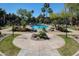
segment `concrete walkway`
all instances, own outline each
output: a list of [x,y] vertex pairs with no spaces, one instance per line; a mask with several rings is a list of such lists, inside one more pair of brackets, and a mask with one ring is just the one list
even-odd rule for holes
[[79,56],[79,51],[78,51],[72,56]]
[[5,54],[0,51],[0,56],[5,56]]
[[50,50],[43,49],[45,50],[41,50],[37,51],[39,50],[32,51],[34,50],[30,50],[30,51],[26,49],[22,49],[19,53],[18,56],[60,56],[59,52],[55,49],[56,50],[51,50],[49,49]]
[[63,39],[59,37],[52,34],[48,34],[48,35],[50,38],[50,40],[36,41],[31,39],[31,37],[32,33],[27,33],[29,34],[23,34],[20,36],[19,36],[16,38],[15,39],[13,42],[14,45],[22,49],[19,53],[18,55],[25,56],[25,55],[28,56],[26,55],[33,56],[47,56],[45,55],[49,56],[54,55],[59,56],[60,55],[57,50],[57,48],[58,48],[62,47],[65,43]]
[[[27,32],[29,33],[25,32],[15,32],[15,34],[23,34],[20,36],[16,37],[14,41],[13,42],[14,45],[21,48],[22,49],[19,53],[18,56],[29,56],[27,55],[32,56],[47,56],[45,55],[49,56],[53,55],[54,56],[59,56],[60,55],[57,50],[57,48],[58,48],[62,47],[65,43],[63,39],[57,36],[58,35],[62,34],[61,35],[65,34],[65,33],[57,31],[52,32],[48,33],[48,36],[52,39],[43,41],[37,41],[31,40],[31,35],[34,33],[31,33]],[[12,32],[11,30],[10,32],[11,28],[7,28],[9,29],[0,30],[2,33],[12,34]],[[73,35],[78,35],[79,33],[79,31],[74,31],[70,29],[69,30],[73,32],[67,33]]]

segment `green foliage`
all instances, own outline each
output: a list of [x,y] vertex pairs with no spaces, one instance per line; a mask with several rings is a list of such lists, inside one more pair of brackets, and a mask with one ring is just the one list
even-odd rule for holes
[[72,17],[71,13],[63,11],[62,11],[60,15],[60,16],[63,20],[70,17],[71,15]]
[[26,26],[26,20],[21,20],[21,24],[23,27],[24,29]]
[[56,29],[62,32],[70,32],[65,28],[67,27],[62,26],[58,26]]
[[57,20],[58,19],[58,15],[55,13],[51,13],[50,16],[49,16],[51,20]]
[[44,39],[49,39],[47,35],[44,31],[40,31],[37,35],[37,38],[38,36],[41,40],[41,38]]
[[51,8],[50,9],[50,4],[49,3],[45,3],[41,9],[41,10],[46,17],[47,17],[47,13],[49,13],[49,14],[53,12]]
[[0,26],[4,26],[6,24],[5,19],[6,11],[4,9],[0,8]]
[[69,9],[70,12],[79,12],[79,4],[77,3],[67,3],[66,2],[65,7]]
[[17,14],[21,17],[25,19],[30,18],[32,17],[32,13],[34,13],[34,10],[30,11],[25,10],[27,9],[20,9],[22,8],[18,9]]
[[4,17],[3,16],[7,13],[6,12],[4,9],[0,8],[0,16]]
[[34,13],[34,10],[30,11],[28,11],[25,9],[19,9],[17,12],[17,13],[21,18],[21,24],[23,27],[24,29],[25,27],[27,23],[27,22],[31,21],[32,13]]

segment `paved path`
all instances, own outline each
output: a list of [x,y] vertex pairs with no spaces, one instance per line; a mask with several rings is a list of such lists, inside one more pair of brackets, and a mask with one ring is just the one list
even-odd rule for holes
[[50,51],[50,47],[49,50],[45,49],[41,50],[34,50],[36,51],[31,50],[23,49],[19,52],[18,56],[60,56],[59,52],[55,49],[51,50]]
[[[27,32],[29,33],[23,32],[14,32],[17,34],[22,34],[22,35],[16,38],[15,39],[13,42],[14,46],[15,44],[16,46],[21,48],[22,49],[19,53],[18,55],[25,56],[30,55],[28,56],[35,55],[39,56],[37,55],[42,56],[40,55],[45,56],[43,55],[47,56],[45,55],[50,56],[48,55],[52,56],[51,55],[55,56],[53,55],[58,56],[60,55],[56,49],[61,47],[65,44],[64,41],[64,40],[57,36],[55,35],[60,35],[61,33],[61,35],[65,34],[65,33],[57,31],[52,32],[48,33],[51,35],[49,35],[51,38],[51,40],[47,41],[49,40],[43,41],[35,41],[30,39],[30,38],[32,34],[32,33]],[[7,28],[9,29],[0,30],[1,32],[2,30],[2,33],[12,34],[11,30],[10,32],[11,28]],[[74,31],[70,29],[68,29],[74,32],[67,33],[72,35],[79,34],[79,31]]]
[[0,56],[5,56],[5,54],[3,54],[0,50]]
[[[12,29],[11,27],[6,29],[0,30],[2,33],[8,34],[12,34],[11,28]],[[61,32],[56,30],[57,31],[48,32],[55,35],[61,35],[59,34],[64,35],[65,33],[66,32]],[[72,31],[72,32],[67,33],[71,35],[75,35],[79,34],[79,31],[71,30],[73,29],[69,29],[67,30]],[[25,34],[30,32],[13,32],[16,34]]]
[[79,51],[78,51],[72,56],[79,56]]
[[21,48],[22,49],[18,55],[30,55],[28,56],[33,55],[37,56],[35,55],[39,56],[38,55],[40,56],[41,54],[42,56],[45,55],[49,55],[47,56],[51,55],[49,56],[54,55],[60,55],[56,49],[62,47],[65,43],[63,39],[59,37],[52,34],[47,35],[50,37],[50,40],[38,41],[32,40],[31,37],[32,33],[27,33],[29,34],[24,34],[20,36],[19,36],[16,38],[15,39],[13,42],[14,46],[15,44],[16,46]]

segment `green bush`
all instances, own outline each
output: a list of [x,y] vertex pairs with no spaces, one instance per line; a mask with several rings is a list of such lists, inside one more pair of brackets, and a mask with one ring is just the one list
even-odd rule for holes
[[16,26],[11,30],[14,31],[20,31],[22,29]]
[[40,31],[38,34],[38,37],[45,39],[49,39],[47,35],[44,31]]
[[69,32],[66,28],[62,26],[58,26],[56,29],[62,32]]
[[27,28],[15,27],[11,30],[14,31],[25,32],[37,32],[37,30],[34,30]]

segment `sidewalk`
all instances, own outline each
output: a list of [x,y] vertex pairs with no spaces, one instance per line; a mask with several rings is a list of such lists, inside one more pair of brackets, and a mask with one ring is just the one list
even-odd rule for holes
[[1,52],[0,51],[0,56],[5,56],[5,54],[4,54]]

